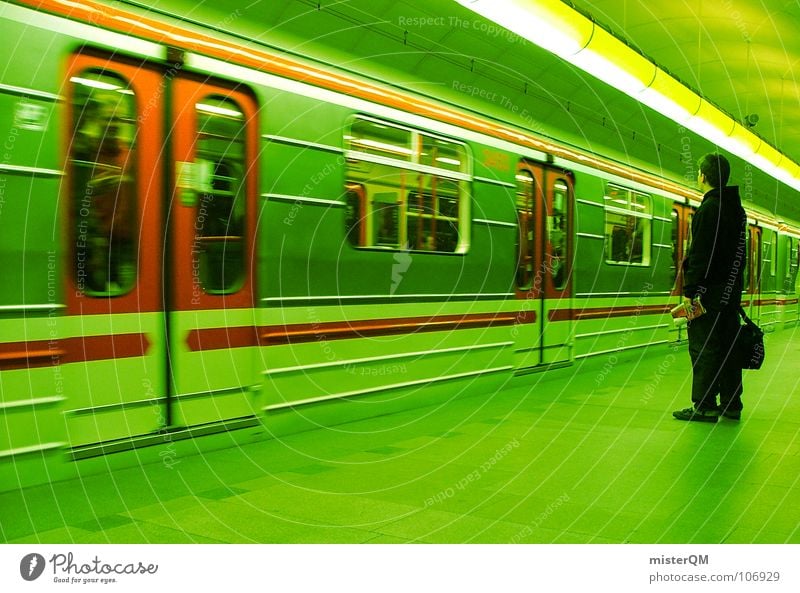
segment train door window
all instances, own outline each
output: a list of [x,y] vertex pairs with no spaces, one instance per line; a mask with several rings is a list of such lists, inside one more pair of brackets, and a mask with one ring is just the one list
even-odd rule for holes
[[366,229],[364,217],[365,208],[364,199],[364,189],[361,184],[346,184],[345,193],[345,201],[346,207],[345,222],[348,240],[352,246],[362,246],[366,243],[363,234]]
[[789,263],[789,275],[787,291],[793,293],[798,272],[798,268],[800,265],[800,240],[788,236],[788,247],[789,253],[787,254]]
[[71,78],[72,116],[72,137],[69,149],[69,163],[74,263],[74,272],[79,290],[90,296],[118,296],[129,292],[135,284],[137,227],[136,220],[136,98],[129,84],[123,77],[107,70],[89,69]]
[[687,217],[687,223],[685,228],[686,232],[683,243],[683,249],[684,257],[687,252],[688,248],[692,241],[692,232],[693,212],[690,212]]
[[652,213],[650,196],[624,187],[608,184],[604,198],[605,222],[606,263],[647,266],[650,264],[651,243],[651,229]]
[[471,179],[469,155],[464,144],[423,132],[367,118],[357,117],[345,135],[347,165],[345,194],[348,202],[355,199],[348,188],[359,187],[362,209],[360,217],[347,216],[345,232],[353,246],[420,251],[453,253],[466,251],[468,230],[468,183]]
[[194,162],[199,192],[194,229],[195,233],[193,251],[198,258],[195,272],[204,291],[210,294],[224,294],[234,292],[240,288],[244,278],[244,248],[243,241],[246,209],[244,176],[245,168],[245,119],[242,111],[235,102],[222,96],[213,95],[205,97],[195,105],[197,120],[197,139]]
[[550,251],[548,255],[548,262],[547,266],[555,288],[561,290],[566,286],[566,269],[568,232],[567,231],[569,195],[569,187],[564,179],[559,179],[554,182],[552,207],[547,217],[547,231]]
[[769,272],[770,276],[774,275],[774,262],[772,245],[772,241],[764,239],[770,231],[762,231],[762,250],[764,261],[765,266]]
[[744,267],[743,283],[744,291],[747,292],[750,286],[750,273],[752,262],[751,239],[751,234],[749,226],[748,227],[745,234],[746,244],[747,263]]
[[783,293],[789,293],[793,292],[794,280],[795,264],[793,260],[794,246],[794,239],[789,236],[784,236],[786,240],[782,242],[785,246],[784,252],[782,260],[785,264],[782,266],[783,288]]
[[535,181],[531,173],[526,170],[520,170],[516,176],[517,185],[516,198],[516,205],[519,229],[519,246],[517,280],[517,287],[521,290],[530,289],[532,281],[535,255],[534,250],[535,244],[534,227],[535,221],[534,217]]
[[458,242],[458,233],[459,187],[456,181],[435,176],[419,175],[417,179],[420,186],[408,196],[406,213],[407,219],[407,243],[413,250],[455,252]]
[[679,248],[680,226],[679,215],[677,210],[673,209],[671,212],[671,235],[672,257],[671,267],[677,279],[677,274],[679,267]]
[[754,290],[757,294],[762,290],[762,281],[763,263],[762,258],[764,253],[763,244],[764,242],[762,233],[759,228],[756,228],[755,233],[755,244],[753,247],[754,251],[753,260],[754,264],[753,271],[755,285]]
[[771,252],[771,257],[770,276],[775,277],[777,273],[778,259],[778,238],[777,233],[773,232],[772,235]]

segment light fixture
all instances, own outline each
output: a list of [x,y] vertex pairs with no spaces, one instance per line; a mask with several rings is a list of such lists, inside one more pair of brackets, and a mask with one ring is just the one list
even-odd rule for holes
[[100,90],[117,91],[123,88],[119,85],[110,83],[99,80],[85,78],[77,76],[70,77],[71,82]]
[[749,130],[758,120],[757,116],[746,116],[746,128],[677,80],[659,68],[642,55],[582,14],[560,0],[456,0],[459,4],[552,53],[653,109],[666,117],[712,141],[718,146],[754,165],[769,175],[800,191],[800,167]]
[[662,70],[658,69],[651,84],[634,98],[681,125],[685,124],[691,117],[699,111],[702,99],[680,82]]
[[405,155],[413,155],[413,150],[408,148],[365,138],[355,138],[350,141],[351,145],[361,146],[387,152]]
[[700,103],[699,109],[684,125],[702,137],[712,141],[715,145],[726,148],[729,142],[730,136],[734,131],[734,121],[723,112],[704,99]]
[[243,115],[240,111],[220,106],[203,103],[196,103],[195,107],[199,111],[210,114],[217,115],[239,118],[243,118]]

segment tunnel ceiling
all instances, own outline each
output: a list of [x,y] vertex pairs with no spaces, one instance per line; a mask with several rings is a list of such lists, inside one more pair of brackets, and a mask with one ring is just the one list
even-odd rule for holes
[[[168,13],[184,20],[210,23],[247,41],[331,63],[340,68],[443,99],[587,149],[598,151],[634,166],[654,168],[674,179],[693,182],[696,172],[694,163],[711,145],[617,91],[520,38],[505,31],[450,0],[228,0],[222,4],[192,0],[151,0],[125,3]],[[800,64],[800,2],[794,0],[679,0],[669,3],[653,3],[646,0],[575,0],[574,6],[620,37],[736,119],[755,113],[760,119],[752,130],[800,163],[800,96],[794,66]],[[800,221],[800,194],[733,158],[733,181],[742,184],[742,171],[746,171],[746,199],[783,217]]]

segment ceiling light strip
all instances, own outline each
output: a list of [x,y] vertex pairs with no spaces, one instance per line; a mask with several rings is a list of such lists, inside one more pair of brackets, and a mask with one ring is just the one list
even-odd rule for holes
[[582,14],[560,0],[455,0],[460,4],[565,60],[679,124],[710,140],[723,149],[741,158],[794,189],[800,191],[800,166],[712,104],[659,68],[641,54]]

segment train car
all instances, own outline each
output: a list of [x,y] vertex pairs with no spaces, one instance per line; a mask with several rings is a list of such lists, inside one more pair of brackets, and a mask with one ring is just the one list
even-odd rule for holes
[[[454,107],[317,64],[284,57],[238,40],[111,3],[43,1],[6,4],[2,10],[4,36],[17,51],[0,84],[0,117],[9,134],[0,171],[0,251],[5,281],[0,289],[0,489],[73,475],[82,461],[151,446],[168,460],[173,443],[258,426],[269,435],[496,391],[512,377],[574,365],[582,359],[674,343],[685,339],[667,314],[680,297],[679,264],[686,247],[689,221],[700,195],[687,186]],[[775,328],[797,323],[798,225],[750,210],[750,265],[746,303],[760,323]]]

